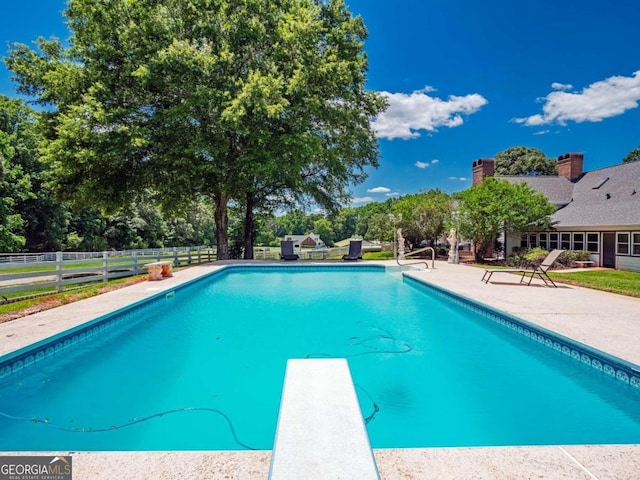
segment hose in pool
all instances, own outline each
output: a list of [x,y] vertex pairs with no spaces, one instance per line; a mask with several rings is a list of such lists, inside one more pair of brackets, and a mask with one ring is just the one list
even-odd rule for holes
[[257,450],[257,449],[247,445],[238,438],[231,420],[224,412],[216,409],[205,407],[186,407],[168,410],[150,415],[142,418],[132,420],[126,423],[105,428],[71,428],[63,427],[50,423],[47,418],[42,419],[34,417],[19,417],[0,412],[0,416],[10,419],[20,421],[27,421],[38,424],[42,424],[54,429],[62,431],[78,433],[94,433],[107,432],[128,427],[137,424],[167,415],[184,412],[193,411],[201,411],[218,414],[224,418],[228,425],[231,433],[236,443],[242,447],[249,450]]

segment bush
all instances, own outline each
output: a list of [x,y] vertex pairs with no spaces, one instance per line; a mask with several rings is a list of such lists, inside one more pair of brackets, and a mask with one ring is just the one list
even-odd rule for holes
[[568,250],[563,252],[561,256],[559,257],[558,262],[564,266],[568,267],[572,267],[576,266],[575,261],[589,261],[591,258],[591,254],[589,251],[581,250]]
[[[527,250],[520,250],[506,260],[506,264],[513,267],[520,268],[533,269],[541,263],[550,252],[540,247]],[[583,250],[567,250],[562,253],[558,259],[555,267],[556,269],[558,263],[564,267],[574,267],[576,261],[586,261],[590,260],[590,252]]]
[[540,247],[535,248],[526,250],[520,250],[515,254],[506,259],[506,263],[507,265],[518,268],[532,269],[538,266],[550,252]]

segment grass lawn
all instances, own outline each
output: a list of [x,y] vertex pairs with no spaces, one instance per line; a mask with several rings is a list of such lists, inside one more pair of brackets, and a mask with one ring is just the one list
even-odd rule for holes
[[559,281],[563,283],[595,289],[618,294],[640,298],[640,273],[634,272],[615,270],[583,270],[585,271],[569,272],[555,271],[549,272],[550,277],[555,281]]
[[20,292],[19,295],[23,296],[31,294],[39,296],[9,303],[0,304],[0,323],[41,311],[101,294],[147,280],[148,276],[147,274],[110,280],[107,282],[98,282],[70,290],[58,293],[52,292],[48,295],[44,296],[40,296],[38,290],[24,292]]

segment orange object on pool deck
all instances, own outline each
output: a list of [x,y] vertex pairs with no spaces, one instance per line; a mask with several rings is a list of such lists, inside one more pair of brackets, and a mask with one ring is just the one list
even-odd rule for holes
[[161,280],[162,278],[173,277],[172,268],[172,261],[161,261],[159,262],[154,262],[144,265],[148,272],[149,276],[149,280]]

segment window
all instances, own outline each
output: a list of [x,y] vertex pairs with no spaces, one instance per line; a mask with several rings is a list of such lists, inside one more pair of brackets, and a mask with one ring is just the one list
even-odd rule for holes
[[533,233],[532,233],[530,234],[529,235],[529,248],[535,248],[537,245],[537,234]]
[[629,233],[616,233],[616,253],[619,255],[629,255]]
[[598,253],[599,251],[599,234],[597,233],[587,233],[587,247],[586,249],[590,252],[594,253]]
[[573,250],[584,250],[584,233],[574,233],[573,236]]
[[566,250],[570,250],[571,248],[571,234],[569,233],[562,233],[560,234],[561,244],[561,249]]
[[640,232],[633,232],[632,235],[632,255],[640,255]]
[[551,250],[556,249],[558,248],[558,244],[559,234],[557,233],[549,233],[549,249]]
[[539,246],[544,249],[548,249],[548,241],[547,243],[548,234],[543,232],[539,234]]
[[528,235],[526,234],[522,234],[521,237],[520,243],[520,247],[524,249],[528,248]]

